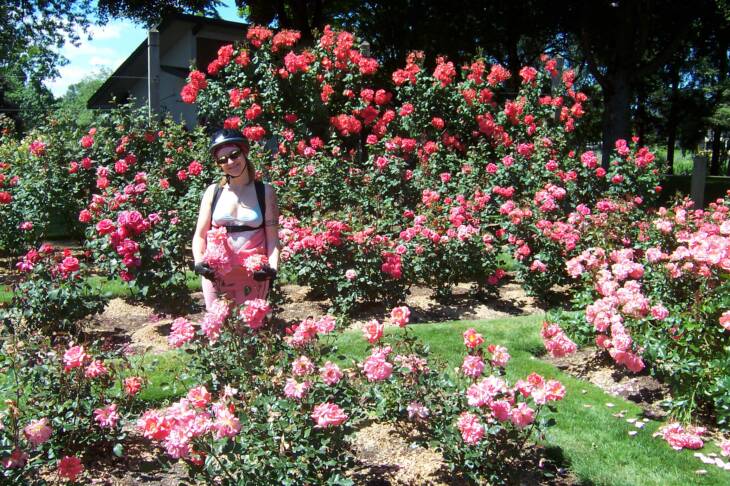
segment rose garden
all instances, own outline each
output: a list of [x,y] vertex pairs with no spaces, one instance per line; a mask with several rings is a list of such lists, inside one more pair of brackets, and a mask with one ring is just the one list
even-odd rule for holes
[[[312,46],[300,47],[298,32],[251,26],[242,45],[224,45],[211,65],[192,68],[181,96],[186,103],[195,103],[205,125],[238,129],[250,142],[259,177],[275,185],[281,211],[279,226],[282,262],[268,301],[257,299],[238,307],[223,298],[209,312],[201,311],[198,279],[191,276],[190,242],[203,191],[218,178],[202,127],[189,131],[172,120],[150,121],[146,114],[125,105],[98,116],[85,128],[59,117],[21,138],[5,127],[0,138],[0,245],[9,289],[0,312],[3,321],[0,390],[0,478],[8,484],[111,481],[134,467],[134,479],[164,477],[182,484],[727,484],[730,475],[730,195],[697,210],[688,198],[660,199],[662,163],[637,137],[617,141],[609,161],[584,145],[579,133],[588,97],[574,86],[574,73],[548,57],[515,73],[477,57],[462,66],[440,57],[430,70],[422,54],[413,51],[396,71],[384,74],[376,59],[361,52],[353,34],[327,28]],[[434,471],[404,479],[362,453],[362,435],[374,430],[436,459]],[[414,289],[425,289],[432,305],[447,308],[465,297],[487,305],[501,300],[506,284],[521,289],[514,317],[491,320],[436,318],[407,302]],[[125,306],[154,309],[163,346],[130,345],[127,333],[101,333],[92,324],[123,296]],[[663,395],[649,410],[598,387],[586,377],[596,367],[615,380],[640,378],[660,386]],[[323,312],[289,319],[293,286],[307,290],[306,300],[325,302]],[[64,248],[46,241],[50,227],[63,220],[82,244]],[[218,270],[238,264],[223,250],[208,258]],[[528,313],[518,309],[527,295],[538,305]],[[508,79],[519,79],[519,92],[506,89]]]

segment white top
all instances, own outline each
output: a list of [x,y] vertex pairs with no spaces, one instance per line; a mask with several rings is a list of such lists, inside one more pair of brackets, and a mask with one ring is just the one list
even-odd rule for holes
[[[216,226],[249,226],[255,228],[261,226],[263,222],[263,217],[257,203],[255,208],[249,208],[238,203],[234,206],[235,216],[224,208],[231,208],[231,202],[222,202],[226,193],[222,194],[217,203],[212,216],[212,223]],[[242,247],[249,239],[249,237],[253,233],[246,231],[241,232],[240,231],[229,232],[229,243],[232,249],[236,251]]]

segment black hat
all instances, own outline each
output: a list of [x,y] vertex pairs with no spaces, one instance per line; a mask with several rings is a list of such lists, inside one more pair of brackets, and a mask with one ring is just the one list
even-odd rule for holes
[[244,137],[240,131],[235,129],[229,129],[226,128],[217,130],[213,133],[210,140],[209,150],[212,154],[215,149],[223,145],[232,144],[244,145],[245,147],[249,146],[248,140]]

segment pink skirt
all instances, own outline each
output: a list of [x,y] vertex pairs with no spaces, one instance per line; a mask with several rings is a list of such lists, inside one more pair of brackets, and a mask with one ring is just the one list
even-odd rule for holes
[[[229,273],[212,281],[201,276],[202,289],[207,310],[210,310],[214,301],[224,295],[236,305],[240,305],[249,300],[258,299],[267,299],[270,281],[255,281],[252,275],[242,267],[236,267]],[[264,228],[250,232],[250,236],[237,251],[238,255],[249,256],[257,253],[266,255],[266,241]]]

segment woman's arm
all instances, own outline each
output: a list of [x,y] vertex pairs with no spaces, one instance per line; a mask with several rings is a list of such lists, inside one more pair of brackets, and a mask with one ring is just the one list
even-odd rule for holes
[[264,221],[266,238],[266,247],[269,264],[273,269],[278,270],[279,254],[278,223],[279,217],[279,209],[275,191],[272,185],[266,184],[265,188],[266,216],[266,220]]
[[202,263],[206,248],[206,233],[210,229],[212,216],[211,213],[211,205],[213,196],[215,189],[215,185],[210,185],[206,191],[202,199],[195,231],[193,236],[192,245],[193,256],[195,264]]

